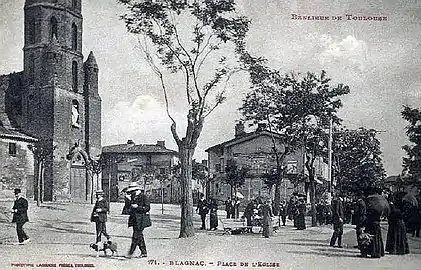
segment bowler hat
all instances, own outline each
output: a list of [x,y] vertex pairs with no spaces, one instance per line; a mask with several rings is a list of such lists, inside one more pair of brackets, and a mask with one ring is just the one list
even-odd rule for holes
[[139,190],[141,189],[140,185],[136,182],[131,182],[126,190],[126,192],[130,192],[132,191]]
[[21,189],[17,188],[14,189],[14,194],[18,194],[21,193]]

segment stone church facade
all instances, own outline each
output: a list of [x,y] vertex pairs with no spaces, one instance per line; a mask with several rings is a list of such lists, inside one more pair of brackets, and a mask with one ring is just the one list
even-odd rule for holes
[[[43,149],[49,150],[54,154],[46,159],[43,174],[42,192],[44,201],[88,201],[90,194],[90,179],[85,167],[89,157],[96,158],[101,152],[101,99],[98,93],[98,66],[94,56],[91,51],[85,62],[82,52],[82,27],[81,0],[26,0],[24,10],[24,71],[1,76],[0,85],[0,92],[4,98],[0,102],[4,104],[0,126],[36,138]],[[38,175],[36,157],[35,158],[35,180]],[[33,191],[37,190],[37,181],[33,180]]]

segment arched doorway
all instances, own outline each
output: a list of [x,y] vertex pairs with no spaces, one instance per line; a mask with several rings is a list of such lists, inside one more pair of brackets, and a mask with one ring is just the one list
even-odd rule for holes
[[71,201],[76,202],[86,202],[88,199],[89,184],[86,167],[87,157],[86,153],[82,150],[75,150],[71,155],[70,179],[69,188]]

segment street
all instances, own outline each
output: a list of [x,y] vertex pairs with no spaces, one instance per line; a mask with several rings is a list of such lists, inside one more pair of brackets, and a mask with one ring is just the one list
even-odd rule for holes
[[[45,203],[40,209],[34,203],[30,204],[29,214],[30,222],[25,225],[25,230],[31,239],[30,243],[21,246],[12,244],[17,242],[15,224],[10,223],[11,215],[5,213],[13,205],[11,201],[1,201],[0,206],[0,222],[2,229],[0,240],[0,269],[172,269],[346,269],[420,269],[421,261],[421,239],[409,236],[410,254],[402,256],[396,255],[387,255],[380,259],[358,258],[359,250],[352,247],[356,244],[355,231],[351,225],[344,225],[344,249],[328,247],[332,230],[330,226],[310,227],[303,231],[294,230],[291,220],[270,238],[263,238],[260,233],[236,235],[223,234],[221,222],[217,231],[204,231],[196,230],[196,236],[185,239],[178,239],[180,206],[172,205],[164,205],[164,214],[161,214],[161,204],[152,204],[151,208],[152,227],[144,231],[148,254],[147,258],[125,258],[130,244],[131,228],[127,227],[127,216],[120,215],[123,205],[119,203],[112,203],[107,228],[113,240],[118,244],[119,254],[114,257],[105,257],[102,252],[98,259],[96,253],[88,246],[95,241],[95,225],[89,221],[92,204]],[[195,214],[195,229],[200,227],[199,215]],[[387,229],[385,222],[382,227],[385,241]],[[219,210],[219,218],[224,217],[224,211]],[[307,226],[311,223],[307,218]]]

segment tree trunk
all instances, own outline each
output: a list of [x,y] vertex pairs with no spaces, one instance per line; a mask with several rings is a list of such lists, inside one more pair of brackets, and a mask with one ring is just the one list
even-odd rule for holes
[[90,203],[93,204],[94,202],[94,198],[93,200],[94,194],[94,175],[95,174],[91,173],[91,189],[90,196],[91,194]]
[[41,167],[42,169],[41,162],[42,161],[38,161],[37,164],[38,171],[37,180],[37,197],[36,195],[37,206],[40,206],[41,204],[41,176],[42,172]]
[[280,194],[280,190],[281,180],[279,180],[275,185],[275,189],[273,209],[274,209],[274,215],[277,216],[279,215],[280,205],[280,198],[281,200]]
[[310,188],[310,194],[311,212],[311,217],[312,227],[317,226],[316,208],[315,205],[315,180],[314,178],[315,176],[313,172],[311,172],[310,174],[309,172]]
[[193,209],[192,186],[192,158],[194,150],[188,145],[181,143],[179,146],[179,155],[181,167],[181,175],[180,179],[181,191],[181,220],[180,233],[179,238],[185,238],[189,237],[194,236],[193,217]]
[[44,182],[45,169],[45,165],[44,161],[42,162],[41,163],[41,169],[40,186],[40,191],[41,193],[40,198],[40,202],[43,203],[44,201],[44,189],[45,191]]

